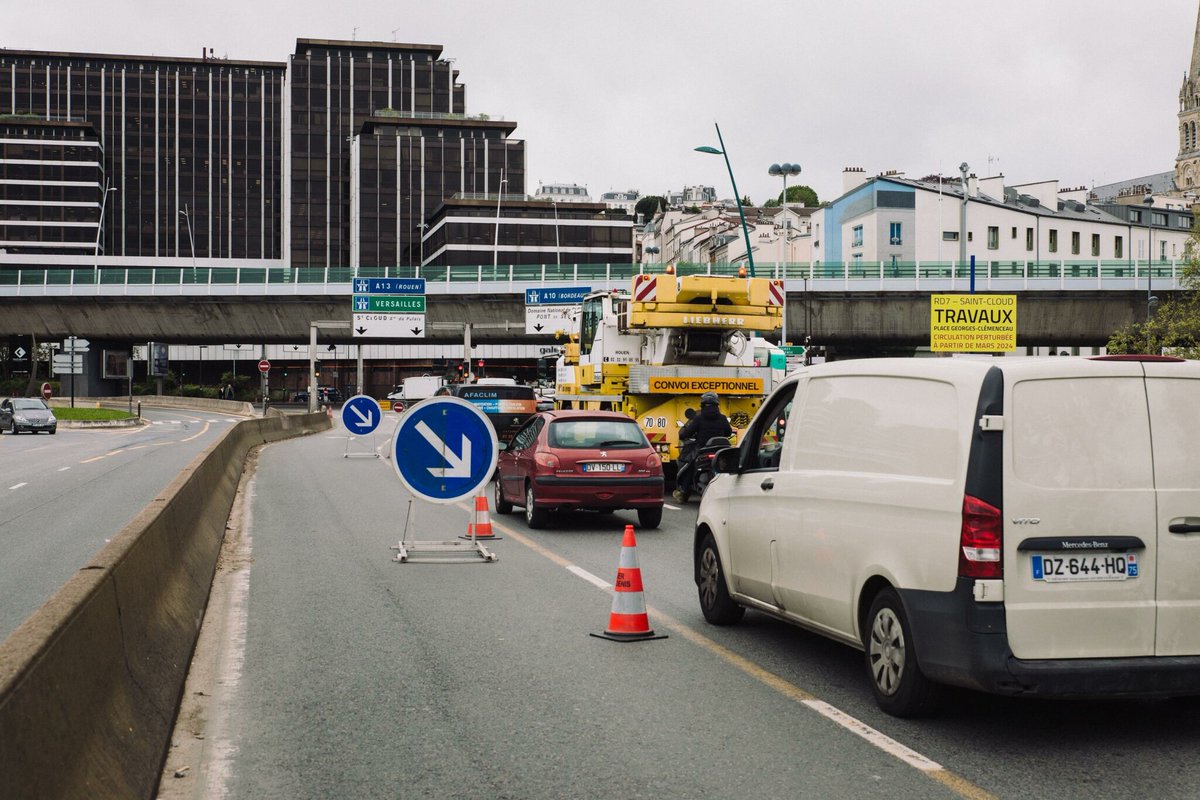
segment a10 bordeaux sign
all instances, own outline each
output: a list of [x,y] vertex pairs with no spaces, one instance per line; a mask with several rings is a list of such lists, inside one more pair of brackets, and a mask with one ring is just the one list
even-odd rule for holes
[[930,349],[935,352],[979,353],[984,352],[1005,352],[1016,349],[1017,310],[1017,295],[981,294],[931,295],[931,330]]

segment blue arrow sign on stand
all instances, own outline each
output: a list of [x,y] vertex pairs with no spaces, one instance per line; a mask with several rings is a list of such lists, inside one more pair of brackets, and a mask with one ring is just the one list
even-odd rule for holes
[[569,304],[581,304],[585,296],[591,291],[590,287],[542,287],[525,289],[526,305]]
[[362,435],[370,434],[379,426],[382,416],[381,406],[374,398],[364,395],[357,395],[346,400],[341,409],[341,419],[343,427],[351,434]]
[[467,401],[452,397],[436,397],[419,403],[403,415],[392,439],[392,464],[403,485],[415,495],[430,502],[446,504],[474,496],[480,488],[490,480],[498,459],[498,440],[495,430],[483,412]]
[[426,294],[426,282],[424,278],[353,278],[352,283],[352,294]]

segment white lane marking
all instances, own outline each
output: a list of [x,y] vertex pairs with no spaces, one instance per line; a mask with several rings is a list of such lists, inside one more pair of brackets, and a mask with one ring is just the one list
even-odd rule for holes
[[10,490],[13,490],[18,489],[28,484],[28,482],[23,482],[9,487]]
[[584,569],[572,564],[566,567],[566,569],[579,577],[603,590],[612,590],[612,585]]
[[68,466],[64,466],[66,467],[61,467],[56,471],[60,472],[69,470],[71,468]]
[[876,747],[903,761],[916,769],[927,772],[941,770],[942,766],[846,713],[823,701],[815,699],[801,701],[806,706],[851,732],[859,736]]
[[677,511],[681,510],[681,508],[670,504],[664,503],[664,508],[665,508]]

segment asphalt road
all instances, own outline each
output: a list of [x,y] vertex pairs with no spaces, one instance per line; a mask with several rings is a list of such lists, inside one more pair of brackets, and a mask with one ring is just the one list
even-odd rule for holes
[[209,412],[143,409],[143,417],[149,424],[134,428],[59,428],[57,434],[0,434],[0,588],[0,641],[8,635],[62,585],[174,479],[181,470],[240,418]]
[[[899,721],[876,710],[858,652],[751,612],[736,628],[716,628],[702,621],[691,576],[691,530],[695,508],[668,509],[661,530],[639,532],[637,547],[652,627],[669,639],[620,644],[588,636],[607,626],[612,594],[599,586],[614,579],[628,513],[561,517],[549,531],[529,531],[519,516],[491,516],[501,540],[488,546],[501,557],[497,563],[401,564],[392,560],[409,501],[386,460],[343,458],[347,438],[338,431],[265,447],[238,522],[238,547],[225,554],[205,631],[219,630],[217,646],[201,646],[187,693],[189,702],[168,758],[162,798],[459,797],[463,798],[1000,797],[1039,798],[1194,797],[1199,783],[1197,701],[1064,702],[1015,700],[954,691],[939,717]],[[452,540],[466,531],[467,507],[413,504],[413,540]]]

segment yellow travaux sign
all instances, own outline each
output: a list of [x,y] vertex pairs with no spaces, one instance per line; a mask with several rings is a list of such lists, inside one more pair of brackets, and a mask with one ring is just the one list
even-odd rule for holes
[[737,395],[762,395],[764,390],[763,378],[688,377],[651,377],[648,382],[649,393],[678,394],[700,394],[710,391],[720,394]]
[[1017,295],[979,294],[936,294],[931,296],[930,350],[937,352],[1000,352],[1016,349],[1017,309]]

